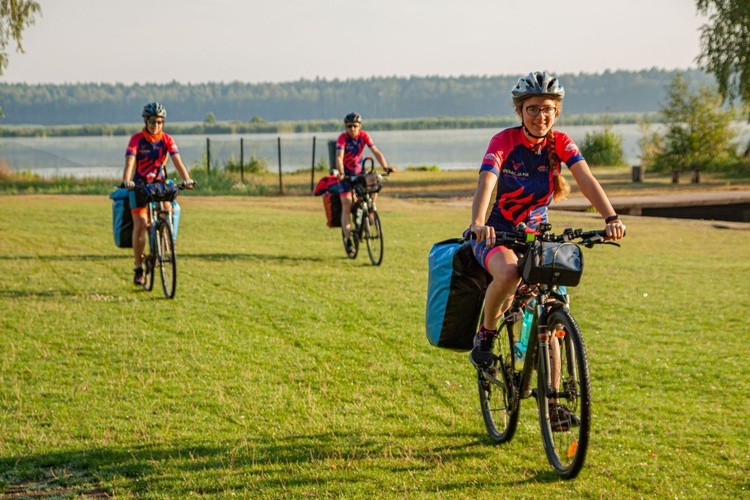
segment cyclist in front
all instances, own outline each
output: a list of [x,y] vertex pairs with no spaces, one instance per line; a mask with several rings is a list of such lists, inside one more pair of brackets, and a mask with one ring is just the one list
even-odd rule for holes
[[[491,139],[479,171],[478,185],[473,199],[471,224],[466,234],[473,233],[477,238],[471,242],[474,254],[479,263],[492,275],[493,279],[486,292],[484,315],[469,358],[476,367],[488,368],[493,362],[492,349],[500,318],[510,306],[520,279],[517,255],[509,248],[495,245],[496,231],[511,231],[522,221],[532,230],[540,223],[547,222],[547,207],[553,201],[563,200],[571,189],[561,174],[562,163],[568,166],[580,190],[603,218],[608,238],[615,240],[623,238],[625,227],[575,144],[567,134],[552,129],[561,111],[565,91],[556,78],[545,72],[533,72],[516,83],[511,92],[516,113],[521,120],[521,125],[503,130]],[[550,415],[554,418],[560,412],[570,414],[566,407],[550,401]],[[486,222],[485,216],[495,186],[497,193],[491,212]]]
[[177,146],[173,138],[162,130],[167,113],[165,107],[156,101],[145,105],[142,111],[145,126],[142,130],[132,136],[126,150],[126,164],[123,175],[123,186],[130,190],[130,203],[133,220],[134,281],[134,285],[144,285],[143,263],[145,243],[145,235],[148,223],[147,218],[147,201],[139,191],[134,191],[135,187],[166,180],[166,166],[168,153],[177,172],[182,177],[187,188],[192,189],[195,185],[179,155]]
[[[339,195],[342,203],[341,222],[343,233],[344,243],[348,253],[352,247],[350,214],[352,203],[352,185],[348,177],[362,173],[364,148],[368,146],[382,168],[387,172],[396,172],[395,167],[389,167],[384,156],[374,144],[370,135],[362,129],[362,118],[360,114],[352,112],[346,115],[344,120],[346,131],[339,136],[336,142],[336,167],[338,171],[339,187]],[[374,201],[377,196],[377,192],[373,196]]]

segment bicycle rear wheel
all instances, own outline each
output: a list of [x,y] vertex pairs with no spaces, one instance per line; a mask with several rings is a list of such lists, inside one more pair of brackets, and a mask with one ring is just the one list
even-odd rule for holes
[[176,291],[177,273],[176,256],[174,250],[174,243],[170,225],[164,221],[160,221],[157,231],[158,235],[157,259],[161,277],[163,290],[166,298],[172,299]]
[[[590,426],[590,383],[589,370],[585,347],[578,324],[567,309],[560,309],[550,314],[547,324],[550,335],[550,344],[555,343],[559,350],[559,371],[555,368],[554,358],[551,354],[549,363],[545,363],[540,357],[537,395],[541,432],[546,455],[551,465],[563,479],[571,479],[577,476],[583,466],[588,446]],[[548,381],[552,381],[556,371],[560,372],[560,379],[556,403],[565,407],[562,411],[559,406],[551,409],[548,398],[545,397]],[[552,373],[547,373],[548,367]]]
[[516,432],[519,415],[519,394],[514,384],[515,376],[511,351],[511,344],[509,332],[512,332],[512,324],[507,324],[499,330],[494,349],[495,363],[491,375],[494,371],[494,376],[488,376],[484,370],[478,370],[478,386],[481,410],[488,436],[496,443],[505,443],[510,441]]
[[383,234],[379,214],[374,210],[369,214],[369,218],[366,214],[363,220],[364,229],[363,233],[365,238],[370,259],[373,265],[378,266],[382,263],[383,253]]

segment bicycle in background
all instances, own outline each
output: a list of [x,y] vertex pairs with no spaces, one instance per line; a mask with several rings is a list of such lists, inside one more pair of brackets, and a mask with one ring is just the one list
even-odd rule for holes
[[[567,229],[559,236],[550,233],[551,224],[540,224],[536,235],[527,235],[521,226],[517,232],[498,233],[496,242],[523,254],[518,263],[524,278],[516,291],[511,307],[504,315],[493,350],[495,363],[488,369],[477,368],[479,396],[483,418],[488,435],[496,443],[509,443],[517,430],[521,399],[534,397],[537,403],[541,435],[547,458],[554,469],[563,479],[571,479],[577,476],[583,466],[589,442],[591,410],[590,377],[586,349],[581,331],[569,308],[569,301],[560,272],[536,273],[533,268],[540,261],[552,261],[552,269],[563,244],[578,247],[573,242],[577,240],[587,248],[604,243],[619,245],[605,240],[605,231],[584,232],[580,229]],[[567,286],[575,286],[582,273],[582,256],[580,256],[580,271],[574,283]],[[528,336],[527,345],[523,353],[524,328]],[[530,387],[536,370],[536,387]]]
[[172,204],[180,190],[186,188],[184,183],[179,185],[164,182],[148,184],[135,188],[141,191],[148,201],[148,238],[147,253],[144,257],[144,289],[152,292],[157,268],[161,277],[162,287],[165,297],[171,300],[175,296],[177,281],[177,258],[175,253],[174,236],[174,224],[172,208]]
[[[345,251],[350,259],[355,259],[358,254],[360,242],[365,241],[371,263],[375,266],[379,266],[382,262],[384,249],[382,227],[380,218],[375,205],[373,195],[382,189],[382,175],[375,172],[374,160],[370,157],[366,157],[363,163],[363,174],[348,177],[353,187],[353,200],[351,208],[351,215],[352,223],[351,228],[352,244],[349,248],[344,244]],[[368,159],[370,163],[369,172],[366,167]],[[388,177],[388,171],[384,175]]]

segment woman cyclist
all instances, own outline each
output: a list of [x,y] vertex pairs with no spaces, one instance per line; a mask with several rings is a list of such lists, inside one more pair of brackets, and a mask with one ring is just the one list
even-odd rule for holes
[[[570,189],[561,173],[561,162],[568,166],[580,190],[604,219],[607,237],[616,241],[624,236],[625,228],[576,145],[567,134],[551,129],[560,114],[565,91],[556,78],[544,72],[533,72],[518,81],[511,92],[516,113],[521,120],[521,125],[503,130],[492,138],[480,168],[477,188],[472,206],[472,218],[469,230],[476,238],[472,243],[474,254],[479,263],[492,275],[493,279],[486,292],[484,316],[469,358],[477,367],[489,367],[493,361],[492,348],[497,332],[499,319],[510,306],[520,279],[516,254],[509,248],[495,245],[497,231],[511,231],[522,221],[532,230],[540,223],[547,222],[547,207],[553,200],[558,201],[565,198]],[[485,222],[485,215],[495,186],[498,192],[489,217]],[[551,415],[568,410],[551,401]]]
[[[346,131],[339,136],[336,142],[336,167],[338,171],[339,186],[339,194],[342,205],[341,222],[344,241],[348,253],[352,245],[351,239],[351,225],[350,216],[352,201],[352,185],[348,177],[354,175],[358,175],[362,172],[364,148],[368,146],[382,168],[388,172],[396,172],[395,168],[388,166],[385,157],[374,144],[369,134],[361,128],[362,118],[360,114],[352,112],[346,115],[344,120]],[[376,199],[377,194],[373,194],[373,200]]]
[[133,219],[134,285],[144,285],[143,263],[148,210],[147,201],[139,191],[132,191],[137,186],[142,186],[148,183],[163,182],[166,178],[167,153],[171,157],[173,165],[184,181],[187,188],[193,189],[194,183],[180,157],[176,143],[167,133],[163,132],[163,125],[167,115],[165,107],[156,101],[145,105],[142,111],[145,126],[142,131],[132,135],[126,150],[126,164],[123,175],[123,186],[131,190],[130,203]]

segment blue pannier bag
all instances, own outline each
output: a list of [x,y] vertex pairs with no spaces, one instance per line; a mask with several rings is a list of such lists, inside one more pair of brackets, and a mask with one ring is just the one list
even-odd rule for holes
[[132,243],[133,221],[131,211],[129,195],[129,191],[123,188],[119,188],[108,196],[113,200],[112,205],[113,234],[116,246],[120,248],[132,248]]
[[471,349],[481,316],[486,289],[492,278],[476,260],[472,252],[470,242],[459,237],[434,244],[428,256],[429,269],[426,312],[426,333],[428,340],[433,346],[460,351],[467,351]]

